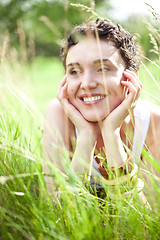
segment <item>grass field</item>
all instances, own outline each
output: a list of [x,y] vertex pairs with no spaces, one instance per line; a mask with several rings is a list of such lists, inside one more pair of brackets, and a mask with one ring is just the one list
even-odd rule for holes
[[[0,231],[0,239],[4,240],[13,239],[45,240],[56,239],[62,240],[71,239],[155,239],[160,239],[160,202],[155,200],[156,212],[145,208],[136,197],[134,200],[131,196],[126,202],[119,194],[115,202],[109,199],[103,200],[94,195],[90,194],[85,185],[71,172],[69,172],[67,181],[54,166],[50,166],[53,175],[56,180],[56,184],[53,188],[53,193],[51,197],[46,188],[41,166],[44,160],[42,148],[43,144],[43,119],[46,106],[49,101],[55,96],[60,82],[63,76],[64,72],[62,65],[56,58],[44,59],[46,58],[37,58],[31,63],[25,66],[18,63],[10,64],[6,63],[1,65],[0,76],[1,81],[0,122]],[[140,74],[140,78],[144,86],[142,93],[142,97],[149,99],[155,103],[159,104],[160,69],[152,64],[147,62],[147,71],[143,64]],[[61,194],[61,199],[54,196],[57,185]],[[156,190],[158,200],[160,199],[160,194],[153,179],[153,186]]]

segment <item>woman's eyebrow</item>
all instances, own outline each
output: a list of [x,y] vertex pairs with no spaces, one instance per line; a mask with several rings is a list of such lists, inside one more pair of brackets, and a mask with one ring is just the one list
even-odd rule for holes
[[66,68],[72,66],[79,66],[81,65],[77,62],[75,62],[67,64]]
[[109,59],[98,59],[94,61],[94,64],[102,64],[102,65],[106,63],[108,63],[112,65],[116,68],[118,68],[118,65],[114,62]]

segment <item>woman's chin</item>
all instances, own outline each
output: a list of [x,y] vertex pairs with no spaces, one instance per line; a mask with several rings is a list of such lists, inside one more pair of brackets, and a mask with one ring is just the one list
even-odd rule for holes
[[103,116],[105,115],[95,116],[90,116],[92,115],[87,116],[89,115],[85,116],[87,115],[83,116],[87,121],[92,122],[96,122],[103,121],[107,116],[108,115]]

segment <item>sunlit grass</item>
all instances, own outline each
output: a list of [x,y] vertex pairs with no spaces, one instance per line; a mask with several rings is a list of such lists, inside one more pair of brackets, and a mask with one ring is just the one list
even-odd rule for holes
[[[45,59],[41,58],[34,61],[27,66],[18,65],[10,68],[9,65],[1,66],[1,76],[2,82],[0,90],[1,94],[0,111],[0,215],[0,239],[61,239],[158,239],[160,232],[159,226],[160,222],[160,206],[159,201],[154,201],[154,210],[146,209],[136,196],[133,200],[131,195],[126,199],[118,195],[115,201],[108,199],[101,199],[96,195],[90,194],[87,180],[81,181],[68,167],[69,160],[65,154],[66,167],[68,172],[67,178],[63,175],[52,165],[48,161],[51,171],[51,177],[55,178],[52,194],[49,194],[44,179],[44,174],[42,171],[42,163],[44,163],[43,149],[43,118],[46,105],[52,98],[56,96],[57,89],[63,75],[63,69],[60,63],[55,59]],[[153,85],[152,78],[143,66],[139,75],[144,85],[144,90],[152,94],[151,89]],[[157,194],[157,198],[160,199],[160,195],[156,180],[151,176],[153,186]],[[159,69],[150,67],[147,63],[147,69],[157,78]],[[154,96],[158,97],[159,91],[155,86]],[[106,192],[110,190],[105,186]],[[57,197],[57,188],[59,193],[59,197]],[[156,169],[160,170],[158,164]],[[146,156],[150,161],[150,156]]]
[[[141,202],[136,194],[125,199],[121,194],[118,194],[116,199],[112,200],[107,197],[104,199],[99,198],[96,191],[91,195],[88,179],[80,180],[69,167],[70,160],[66,151],[64,154],[64,160],[66,168],[67,177],[63,174],[53,165],[49,161],[45,160],[43,153],[43,125],[45,108],[50,100],[56,96],[57,90],[64,73],[62,65],[58,59],[54,58],[34,58],[32,61],[25,64],[21,64],[17,61],[8,63],[5,58],[6,48],[1,58],[2,62],[0,66],[0,166],[0,239],[5,240],[11,239],[12,240],[43,240],[57,239],[62,240],[71,239],[75,240],[96,239],[159,239],[160,233],[160,201],[159,178],[152,175],[146,167],[146,171],[150,178],[152,184],[152,188],[148,188],[148,196],[147,200],[152,203],[152,209],[147,209]],[[143,62],[139,75],[143,84],[143,88],[141,97],[148,99],[156,104],[160,104],[159,89],[160,82],[159,63],[156,65],[149,60]],[[42,170],[42,163],[49,166],[51,173],[49,177],[54,179],[55,183],[52,187],[52,193],[48,192]],[[160,167],[148,153],[144,152],[146,158],[160,173]],[[104,185],[105,193],[111,190],[108,186]],[[82,10],[93,12],[92,9],[82,7]],[[94,10],[94,1],[90,1]],[[70,3],[66,0],[66,4]]]
[[143,83],[142,94],[141,92],[141,97],[147,99],[152,102],[156,104],[160,105],[160,98],[159,94],[160,88],[160,76],[158,73],[160,70],[160,66],[159,62],[157,63],[155,63],[151,61],[147,60],[146,62],[142,62],[142,66],[139,72],[139,77],[142,83]]

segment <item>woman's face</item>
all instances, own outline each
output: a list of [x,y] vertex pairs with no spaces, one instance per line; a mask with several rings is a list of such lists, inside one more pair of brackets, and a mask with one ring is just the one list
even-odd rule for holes
[[99,42],[94,38],[86,38],[70,48],[67,55],[66,62],[66,69],[68,85],[68,92],[69,100],[79,111],[87,121],[96,122],[104,119],[111,112],[123,101],[124,97],[124,89],[120,83],[123,77],[123,72],[126,67],[125,63],[123,59],[120,54],[118,49],[112,45],[112,43],[100,40]]

